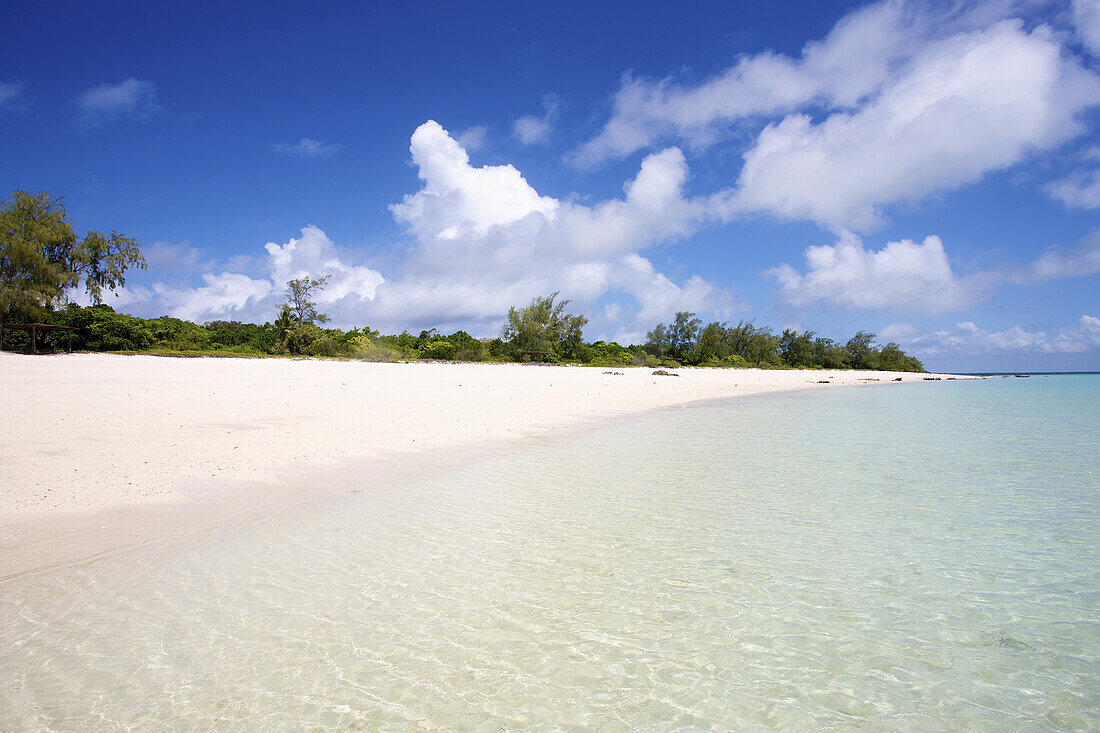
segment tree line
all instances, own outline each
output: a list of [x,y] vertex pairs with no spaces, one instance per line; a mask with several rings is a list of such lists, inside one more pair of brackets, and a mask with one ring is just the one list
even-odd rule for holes
[[[861,331],[844,343],[789,329],[778,333],[750,322],[704,324],[691,312],[677,313],[671,324],[657,324],[643,344],[622,345],[606,341],[585,342],[582,332],[588,318],[565,311],[570,302],[555,293],[534,298],[527,306],[509,308],[506,323],[497,339],[478,339],[461,330],[446,336],[435,329],[387,335],[363,326],[347,330],[325,327],[329,317],[318,310],[317,300],[328,278],[297,278],[286,283],[285,300],[274,321],[262,324],[220,320],[199,324],[169,316],[147,319],[117,312],[102,302],[102,293],[124,285],[126,269],[146,266],[137,241],[113,231],[109,237],[94,231],[78,238],[59,198],[19,191],[0,205],[0,324],[36,321],[71,327],[74,348],[93,351],[162,352],[329,357],[384,361],[416,360],[575,363],[598,366],[678,366],[858,369],[924,371],[920,361],[904,353],[897,344],[876,345],[872,333]],[[68,301],[71,291],[84,287],[94,304],[84,308]],[[16,331],[5,340],[8,348],[19,348],[30,336]]]
[[705,325],[692,312],[678,312],[670,325],[660,324],[647,334],[646,351],[661,358],[695,366],[732,367],[740,366],[911,371],[924,371],[922,363],[902,350],[898,344],[893,342],[880,346],[875,343],[875,333],[860,331],[842,344],[807,330],[800,333],[790,328],[778,333],[742,319],[737,325],[715,322]]

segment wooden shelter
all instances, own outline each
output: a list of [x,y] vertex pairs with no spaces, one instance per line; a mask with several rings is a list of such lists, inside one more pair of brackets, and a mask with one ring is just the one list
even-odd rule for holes
[[72,352],[72,341],[71,336],[74,328],[60,325],[36,323],[28,324],[0,324],[0,350],[3,350],[3,334],[5,330],[18,330],[29,332],[30,336],[30,349],[31,353],[37,353],[38,348],[38,334],[58,331],[67,333],[67,351]]

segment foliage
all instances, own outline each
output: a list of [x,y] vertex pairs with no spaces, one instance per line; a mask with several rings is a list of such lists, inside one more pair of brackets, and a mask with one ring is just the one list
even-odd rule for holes
[[517,354],[525,352],[545,352],[552,360],[575,359],[583,343],[582,330],[587,321],[585,316],[566,314],[564,310],[570,300],[558,300],[559,292],[546,296],[535,297],[528,306],[520,309],[513,307],[509,309],[507,325],[502,330],[501,339],[510,343]]
[[[366,327],[345,330],[323,328],[315,323],[300,323],[286,304],[275,323],[260,325],[226,321],[211,321],[202,326],[168,316],[146,320],[118,313],[103,304],[86,308],[70,305],[52,314],[52,322],[74,327],[74,348],[93,350],[160,351],[247,354],[287,354],[384,362],[419,359],[448,361],[519,360],[522,355],[517,343],[496,339],[484,343],[462,330],[445,337],[437,329],[388,336]],[[872,333],[860,331],[843,345],[808,331],[785,330],[779,334],[743,321],[735,325],[713,322],[701,327],[693,313],[678,314],[671,327],[659,327],[650,332],[649,344],[624,346],[614,342],[573,343],[550,342],[553,360],[569,360],[597,367],[645,366],[651,368],[674,368],[680,365],[731,368],[753,367],[772,368],[789,367],[838,369],[851,367],[906,371],[924,371],[920,361],[904,353],[896,342],[877,347]],[[564,303],[551,303],[548,312],[557,310],[563,320]],[[547,299],[536,299],[533,305],[544,307]],[[682,341],[693,333],[694,340]]]
[[347,345],[347,355],[352,358],[366,361],[379,362],[395,362],[399,360],[400,354],[397,350],[375,342],[368,334],[360,334],[353,338]]
[[156,342],[147,322],[132,316],[115,312],[111,307],[101,304],[85,308],[70,304],[64,309],[53,314],[52,322],[74,328],[73,348],[95,351],[136,351],[150,348]]
[[305,277],[288,281],[285,293],[287,300],[287,307],[298,324],[326,323],[329,319],[327,315],[319,313],[316,308],[315,298],[324,288],[330,276],[326,275],[316,279]]
[[213,321],[205,324],[204,328],[210,333],[210,348],[217,349],[231,350],[237,353],[269,354],[274,352],[277,345],[278,340],[275,328],[270,324],[259,325],[234,321]]
[[149,330],[154,342],[160,344],[167,349],[175,351],[188,351],[207,350],[211,348],[211,333],[205,328],[190,322],[168,317],[163,317],[146,321],[146,326]]
[[790,328],[777,335],[767,328],[760,328],[749,322],[741,321],[736,326],[715,322],[702,327],[694,313],[680,312],[670,327],[660,324],[649,332],[645,349],[655,362],[663,364],[672,358],[694,366],[820,368],[839,369],[843,368],[876,369],[899,371],[924,371],[920,361],[904,353],[895,342],[880,348],[874,344],[874,333],[860,331],[842,346],[827,338],[818,337],[811,331],[798,332]]
[[62,197],[51,197],[45,192],[32,195],[24,191],[15,191],[10,199],[0,202],[0,323],[9,320],[44,320],[54,307],[66,303],[71,291],[83,286],[94,304],[101,303],[103,292],[125,285],[125,270],[133,267],[144,269],[145,261],[135,240],[113,231],[109,236],[91,230],[82,238],[78,238],[66,213]]
[[323,289],[328,279],[327,275],[317,279],[305,277],[288,281],[285,295],[287,302],[282,306],[274,325],[276,340],[273,351],[277,354],[303,355],[329,357],[337,355],[338,350],[332,334],[325,333],[319,326],[329,320],[328,316],[318,312],[315,299]]

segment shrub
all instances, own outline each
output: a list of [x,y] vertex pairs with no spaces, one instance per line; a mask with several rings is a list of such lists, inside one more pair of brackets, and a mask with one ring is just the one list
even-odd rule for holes
[[335,345],[332,338],[327,334],[314,339],[305,349],[303,353],[310,356],[321,357],[335,357],[337,353]]
[[381,362],[395,362],[399,360],[399,351],[375,342],[365,336],[360,335],[353,339],[349,345],[347,353],[350,357],[364,361]]
[[80,348],[96,351],[118,351],[147,349],[153,342],[153,337],[142,320],[129,315],[117,313],[107,305],[98,305],[86,308],[71,305],[53,314],[53,322],[74,328],[73,338],[74,348]]
[[455,355],[456,350],[455,345],[446,340],[441,339],[431,341],[423,348],[421,358],[425,359],[444,360],[453,360]]

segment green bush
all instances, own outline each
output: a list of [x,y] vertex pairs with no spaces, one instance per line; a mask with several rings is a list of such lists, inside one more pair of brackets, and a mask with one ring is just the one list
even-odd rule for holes
[[425,359],[440,360],[453,360],[455,356],[456,350],[455,345],[449,341],[440,339],[431,341],[423,348],[421,358]]
[[117,313],[107,305],[98,305],[86,308],[71,305],[53,314],[52,322],[74,328],[73,337],[73,345],[75,349],[85,349],[95,351],[135,351],[149,348],[153,343],[153,337],[143,320],[126,314]]
[[[278,335],[275,329],[269,324],[260,325],[233,321],[212,321],[203,325],[210,335],[210,347],[216,349],[227,349],[235,352],[238,347],[248,346],[253,351],[260,353],[273,353],[278,341]],[[252,353],[250,351],[240,353]]]
[[397,350],[376,342],[365,336],[359,335],[348,345],[347,355],[353,358],[365,361],[380,362],[395,362],[399,360],[400,354]]
[[330,335],[324,334],[312,340],[302,353],[310,356],[321,357],[335,357],[337,353],[336,345]]
[[203,327],[187,321],[169,317],[163,317],[144,321],[152,336],[155,347],[177,351],[206,350],[210,349],[212,345],[211,334]]

